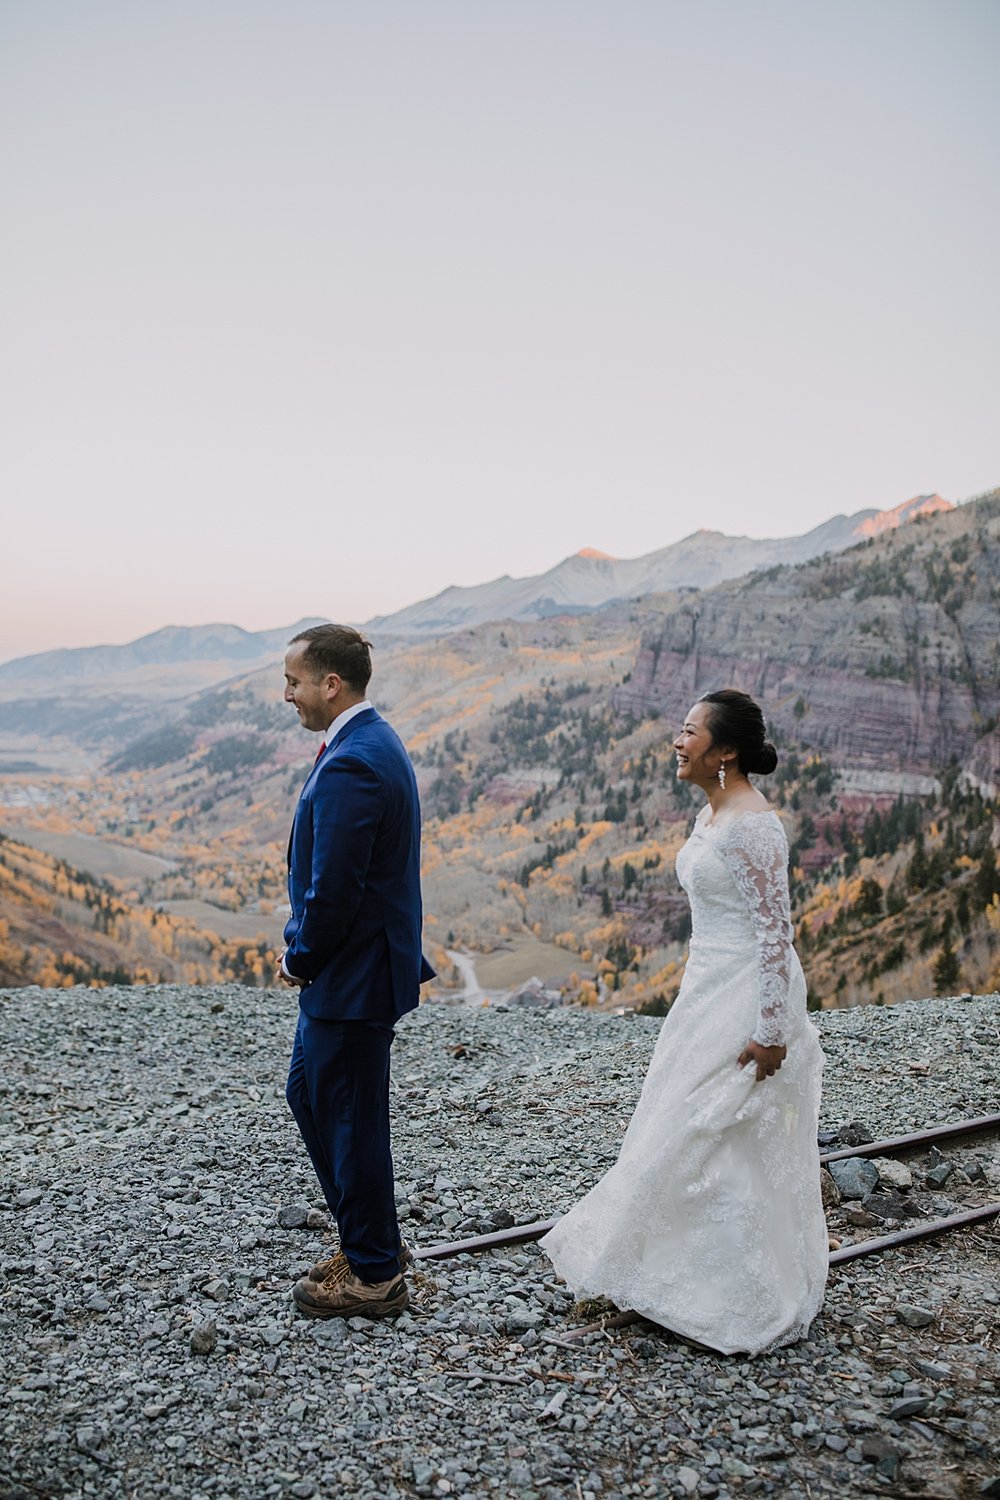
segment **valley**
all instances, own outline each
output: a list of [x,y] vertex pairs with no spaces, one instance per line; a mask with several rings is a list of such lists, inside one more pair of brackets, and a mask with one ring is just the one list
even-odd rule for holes
[[[762,570],[700,590],[684,588],[538,619],[483,623],[430,638],[375,637],[373,699],[402,735],[416,766],[424,813],[425,942],[444,994],[465,984],[449,952],[471,952],[484,990],[512,989],[533,975],[582,1005],[665,1012],[681,982],[688,910],[672,869],[697,804],[672,773],[671,736],[697,693],[728,682],[761,698],[782,760],[765,786],[789,832],[794,913],[813,1006],[833,1007],[996,988],[1000,980],[1000,889],[996,875],[1000,692],[1000,497],[996,493],[874,533],[848,550]],[[293,806],[316,747],[281,700],[280,648],[270,662],[167,698],[108,683],[71,709],[56,676],[35,716],[6,683],[0,703],[0,812],[3,945],[0,984],[104,982],[115,968],[138,982],[246,976],[266,984],[283,921],[285,844]],[[31,923],[32,903],[53,902],[51,923]],[[98,938],[114,935],[114,959]]]

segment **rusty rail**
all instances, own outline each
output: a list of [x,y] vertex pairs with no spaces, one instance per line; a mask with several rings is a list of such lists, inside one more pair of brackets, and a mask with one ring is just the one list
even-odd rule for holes
[[820,1156],[821,1165],[848,1158],[899,1154],[907,1150],[920,1149],[944,1140],[954,1139],[1000,1129],[1000,1114],[993,1114],[965,1121],[936,1126],[926,1130],[827,1153]]
[[465,1253],[478,1253],[488,1250],[538,1241],[558,1221],[553,1218],[537,1221],[469,1239],[437,1244],[419,1248],[413,1246],[414,1257],[419,1260],[444,1260]]
[[[940,1141],[956,1139],[1000,1129],[1000,1114],[993,1114],[964,1121],[932,1127],[928,1130],[885,1139],[820,1155],[821,1166],[833,1161],[856,1157],[892,1155],[932,1145]],[[472,1254],[535,1242],[544,1236],[557,1222],[557,1218],[550,1218],[467,1239],[443,1243],[413,1249],[417,1260],[443,1260],[467,1253]],[[856,1253],[856,1247],[847,1247]]]
[[1000,1217],[1000,1202],[993,1202],[967,1211],[924,1223],[892,1234],[858,1242],[831,1252],[829,1259],[831,1265],[837,1264],[898,1247],[911,1242],[936,1237],[950,1231]]
[[[1000,1217],[1000,1203],[992,1203],[889,1234],[842,1247],[830,1253],[829,1264],[833,1266],[995,1219]],[[1000,1114],[991,1114],[819,1155],[821,1164],[853,1157],[888,1156],[1000,1129]],[[415,1259],[433,1261],[536,1242],[556,1224],[557,1218],[549,1218],[462,1240],[414,1248]],[[624,1311],[567,1331],[556,1338],[554,1342],[573,1345],[595,1332],[617,1330],[644,1321],[642,1315],[632,1311]],[[706,1347],[680,1335],[674,1335],[699,1348]]]

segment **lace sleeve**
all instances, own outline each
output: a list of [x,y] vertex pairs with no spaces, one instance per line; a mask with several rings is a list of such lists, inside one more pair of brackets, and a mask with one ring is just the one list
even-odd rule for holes
[[788,850],[784,831],[777,817],[762,813],[736,819],[720,842],[720,851],[749,910],[757,944],[759,985],[757,1025],[752,1039],[763,1046],[783,1046],[787,1033],[787,1010],[793,938],[787,870]]

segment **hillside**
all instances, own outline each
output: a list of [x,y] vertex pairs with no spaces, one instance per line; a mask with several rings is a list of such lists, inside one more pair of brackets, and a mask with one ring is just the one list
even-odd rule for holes
[[[104,769],[81,779],[14,774],[5,778],[7,800],[22,793],[16,819],[21,838],[29,835],[31,824],[55,838],[85,835],[118,841],[171,861],[173,869],[157,876],[144,871],[115,883],[123,898],[143,906],[167,903],[175,914],[210,904],[222,915],[256,909],[276,944],[282,923],[285,847],[294,802],[315,750],[315,742],[301,731],[293,712],[281,700],[280,670],[275,667],[191,698],[176,719],[132,740],[107,759]],[[583,662],[610,688],[632,656],[642,621],[628,612],[618,619],[611,616],[537,626],[532,641],[500,626],[453,637],[446,644],[424,643],[378,659],[376,701],[390,716],[417,760],[428,820],[425,846],[428,866],[438,863],[436,810],[448,814],[447,777],[438,777],[429,747],[440,736],[450,745],[473,725],[487,748],[497,713],[508,703],[536,692],[540,676],[564,681],[579,675]],[[463,879],[452,859],[441,869],[443,909],[451,911],[453,874],[463,907],[477,884],[469,871]],[[443,942],[451,924],[436,918],[430,899],[428,940],[444,968]],[[488,922],[495,881],[485,876],[482,891],[484,916]],[[507,824],[511,792],[501,793],[501,825]],[[519,914],[510,912],[505,919],[520,927]],[[529,768],[527,785],[534,787],[537,774]],[[446,846],[458,825],[443,834]]]
[[225,977],[247,985],[268,982],[273,971],[267,965],[268,943],[224,939],[184,919],[122,900],[113,884],[72,868],[66,862],[0,834],[0,987],[34,984],[54,988],[85,984],[207,983]]

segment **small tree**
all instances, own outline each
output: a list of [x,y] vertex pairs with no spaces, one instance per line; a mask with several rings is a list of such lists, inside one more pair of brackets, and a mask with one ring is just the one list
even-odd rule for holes
[[961,976],[959,960],[949,939],[938,953],[933,966],[933,976],[936,987],[942,994],[954,994],[960,984]]
[[984,908],[989,905],[995,892],[1000,891],[1000,876],[997,869],[996,855],[992,845],[987,845],[975,878],[975,893],[979,901]]
[[925,889],[928,883],[928,862],[922,833],[918,833],[915,842],[915,849],[907,868],[907,882],[911,890],[918,891]]
[[963,888],[959,893],[956,903],[955,914],[959,928],[964,933],[968,933],[972,920],[971,907],[968,888]]
[[868,877],[862,881],[858,896],[854,904],[854,910],[861,917],[877,917],[881,915],[883,904],[883,892],[880,884],[876,879]]

